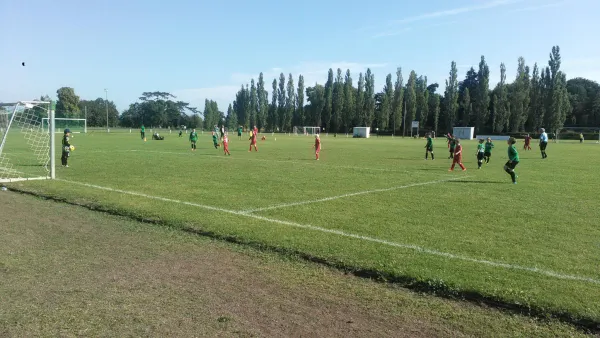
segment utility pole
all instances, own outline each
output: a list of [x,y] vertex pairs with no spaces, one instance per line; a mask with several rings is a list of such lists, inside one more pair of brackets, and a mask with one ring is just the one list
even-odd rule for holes
[[106,89],[104,89],[106,96],[106,102],[105,100],[106,108],[106,116],[107,130],[107,134],[109,131],[109,118],[108,105],[108,101],[107,94],[108,90]]

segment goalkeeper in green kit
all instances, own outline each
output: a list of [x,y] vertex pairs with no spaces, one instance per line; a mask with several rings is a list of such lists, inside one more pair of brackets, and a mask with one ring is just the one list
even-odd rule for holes
[[196,142],[197,144],[198,139],[198,135],[195,129],[193,129],[189,136],[189,140],[191,143],[191,147],[192,151],[196,151],[197,149]]
[[427,134],[427,142],[425,148],[426,148],[425,159],[426,161],[428,158],[428,154],[431,153],[431,157],[433,161],[434,160],[433,145],[433,143],[432,134],[428,133],[430,134]]

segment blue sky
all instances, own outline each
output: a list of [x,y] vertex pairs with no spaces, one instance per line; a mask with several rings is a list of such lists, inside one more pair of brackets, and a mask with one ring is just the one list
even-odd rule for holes
[[122,0],[1,0],[0,5],[3,21],[0,32],[0,100],[5,102],[35,98],[44,93],[54,98],[58,87],[71,86],[82,99],[104,98],[104,88],[108,88],[108,98],[116,103],[119,110],[125,109],[145,91],[168,91],[202,109],[205,98],[216,100],[224,112],[238,88],[263,71],[268,89],[279,72],[292,73],[297,84],[298,74],[303,73],[307,85],[325,81],[328,68],[350,69],[356,84],[358,73],[370,66],[375,75],[376,89],[381,90],[386,75],[402,67],[405,81],[411,69],[428,77],[429,83],[438,82],[443,90],[452,59],[458,63],[460,80],[471,65],[476,67],[481,55],[485,55],[491,70],[491,86],[499,81],[499,64],[505,61],[508,80],[515,78],[517,58],[522,55],[532,68],[534,62],[546,66],[551,46],[560,45],[563,62],[562,67],[569,78],[582,76],[600,82],[600,46],[597,42],[597,34],[600,30],[600,1],[594,0],[430,0],[422,3],[393,0],[370,2],[351,0],[266,1]]

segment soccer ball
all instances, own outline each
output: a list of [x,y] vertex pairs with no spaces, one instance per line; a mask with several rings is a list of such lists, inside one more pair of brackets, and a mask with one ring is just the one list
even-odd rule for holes
[[70,148],[71,151],[74,151],[75,150],[75,146],[71,145]]

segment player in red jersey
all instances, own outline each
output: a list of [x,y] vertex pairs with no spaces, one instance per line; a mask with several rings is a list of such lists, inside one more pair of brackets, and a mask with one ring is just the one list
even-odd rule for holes
[[258,130],[256,126],[256,124],[253,128],[253,135],[254,133],[257,137],[258,133]]
[[530,145],[531,141],[532,138],[531,138],[529,134],[527,134],[525,138],[524,146],[524,150],[530,150],[532,149]]
[[223,138],[223,142],[224,152],[225,155],[231,155],[228,148],[228,142],[229,144],[228,136],[226,133]]
[[456,164],[457,164],[461,167],[463,171],[467,171],[465,167],[462,163],[462,147],[460,143],[460,139],[456,137],[455,141],[456,145],[455,146],[454,152],[453,161],[452,165],[449,171],[453,171]]
[[253,145],[255,150],[257,153],[257,134],[252,131],[251,130],[251,135],[249,139],[250,140],[251,140],[249,151],[250,153],[252,150]]
[[319,160],[319,155],[321,148],[321,143],[319,135],[315,135],[315,144],[314,144],[316,160]]

